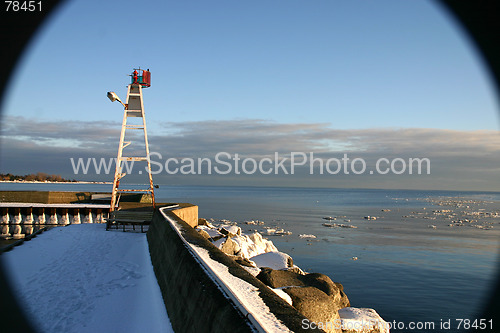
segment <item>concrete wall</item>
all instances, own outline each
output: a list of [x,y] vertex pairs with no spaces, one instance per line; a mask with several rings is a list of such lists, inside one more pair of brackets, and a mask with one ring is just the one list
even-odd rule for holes
[[73,192],[51,191],[0,191],[0,202],[16,202],[39,203],[70,203],[80,201],[90,200],[91,192]]
[[[248,322],[235,307],[230,300],[226,298],[189,251],[184,243],[170,224],[157,209],[147,234],[150,253],[155,272],[172,325],[176,333],[189,332],[251,332]],[[227,266],[231,274],[255,286],[260,296],[275,316],[294,332],[302,332],[302,321],[306,318],[238,264],[223,253],[211,243],[200,235],[189,225],[178,217],[177,213],[169,212],[169,215],[181,225],[183,237],[189,242],[209,251],[211,258]],[[193,214],[195,210],[186,210]],[[323,332],[319,330],[311,330],[315,332]]]
[[189,252],[180,238],[157,209],[147,234],[151,258],[167,311],[172,325],[176,333],[189,332],[251,332],[247,322],[225,297],[195,259]]
[[174,214],[189,225],[194,228],[198,225],[198,206],[190,205],[188,206],[182,207],[178,209],[172,210],[173,215]]
[[[0,191],[0,202],[13,202],[36,203],[61,204],[64,203],[78,203],[91,201],[92,194],[106,194],[110,196],[112,195],[110,193],[100,192],[83,192],[49,191]],[[147,194],[123,193],[120,202],[141,202],[146,203],[151,202],[151,196]]]

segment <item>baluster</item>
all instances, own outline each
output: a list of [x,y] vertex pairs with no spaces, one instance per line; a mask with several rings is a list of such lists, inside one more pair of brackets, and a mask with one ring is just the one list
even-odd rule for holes
[[73,217],[72,224],[81,224],[81,222],[79,210],[78,208],[74,209],[73,210]]
[[70,223],[68,213],[68,209],[66,208],[61,208],[60,211],[60,217],[59,224],[62,225],[68,225]]
[[26,207],[25,210],[25,215],[23,223],[26,236],[32,234],[33,230],[33,223],[34,221],[32,211],[32,207]]
[[13,217],[12,224],[13,222],[12,237],[15,239],[19,239],[24,238],[25,234],[22,234],[21,221],[22,223],[22,216],[19,208],[15,207],[17,208],[13,208]]
[[57,215],[56,210],[55,208],[50,208],[49,211],[49,224],[56,225],[58,224],[58,219]]
[[8,238],[12,235],[9,232],[9,225],[10,219],[9,212],[9,208],[5,207],[1,209],[1,232],[0,237],[6,239],[4,238]]

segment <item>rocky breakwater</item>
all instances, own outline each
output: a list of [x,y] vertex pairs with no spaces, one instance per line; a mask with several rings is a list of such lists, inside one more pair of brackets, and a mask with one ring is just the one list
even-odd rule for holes
[[373,309],[352,307],[341,283],[332,281],[327,275],[316,273],[307,273],[293,263],[292,257],[285,253],[279,251],[270,240],[263,238],[261,234],[256,231],[246,235],[235,223],[225,220],[218,223],[214,221],[210,222],[200,218],[199,223],[195,228],[198,232],[272,290],[307,318],[302,321],[302,329],[309,329],[318,328],[328,332],[342,333],[361,332],[389,332],[389,324],[382,319]]

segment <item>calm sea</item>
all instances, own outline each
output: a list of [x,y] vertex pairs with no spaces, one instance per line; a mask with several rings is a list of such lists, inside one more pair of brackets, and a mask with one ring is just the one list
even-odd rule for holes
[[[421,322],[435,323],[434,329],[412,330],[416,332],[438,332],[441,322],[451,321],[451,329],[442,332],[453,332],[460,319],[475,319],[479,314],[498,277],[498,263],[500,228],[500,218],[487,217],[488,213],[500,213],[500,193],[480,192],[338,189],[235,187],[176,186],[161,186],[156,191],[157,202],[188,202],[199,205],[199,217],[230,220],[238,223],[244,231],[257,230],[265,233],[264,227],[277,227],[293,233],[287,236],[268,236],[278,248],[292,256],[296,265],[307,271],[327,274],[335,281],[343,284],[352,306],[373,308],[387,321],[405,324]],[[110,191],[112,185],[72,184],[0,184],[1,190]],[[357,228],[325,227],[327,216],[337,217],[334,223],[352,225]],[[264,226],[246,225],[247,220],[263,220]],[[364,216],[376,216],[377,220],[366,220]],[[305,233],[317,238],[301,238]],[[392,328],[392,332],[411,332]]]

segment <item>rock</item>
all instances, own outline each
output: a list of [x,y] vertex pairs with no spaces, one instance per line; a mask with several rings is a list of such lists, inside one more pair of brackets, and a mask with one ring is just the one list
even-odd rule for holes
[[310,285],[317,288],[325,293],[329,296],[333,295],[339,291],[339,289],[335,283],[327,276],[323,274],[317,273],[311,273],[304,276],[306,280],[306,284]]
[[201,229],[197,229],[197,230],[201,236],[202,236],[206,239],[210,239],[211,238],[209,234],[205,230]]
[[276,270],[285,269],[293,267],[293,260],[288,254],[277,251],[272,251],[274,252],[269,252],[258,255],[250,258],[259,268],[268,267]]
[[237,243],[229,237],[222,243],[222,244],[220,248],[221,251],[229,255],[237,255],[240,251],[240,247],[238,243]]
[[220,233],[220,232],[213,228],[211,228],[207,226],[202,225],[198,225],[195,229],[200,232],[200,230],[202,230],[206,232],[209,236],[211,241],[214,242],[224,237],[224,235]]
[[241,236],[241,228],[236,226],[224,226],[219,229],[219,232],[224,235],[226,235],[230,237],[233,237],[237,235]]
[[301,275],[305,275],[306,273],[299,267],[294,265],[293,267],[290,267],[285,270],[296,273]]
[[336,308],[332,306],[332,297],[327,295],[320,290],[314,287],[306,286],[308,287],[293,287],[282,289],[288,294],[292,300],[292,305],[312,322],[315,322],[318,326],[321,322],[326,333],[342,333],[342,330],[334,325],[340,321],[339,313]]
[[[333,323],[333,319],[339,319],[337,311],[350,305],[347,295],[344,293],[342,284],[333,282],[328,276],[318,273],[301,274],[288,270],[274,270],[270,268],[261,268],[261,272],[256,277],[271,288],[282,288],[292,299],[292,303],[294,307],[311,321],[325,323],[329,321]],[[334,327],[325,327],[326,332],[342,332]]]
[[199,218],[198,221],[198,225],[208,225],[208,221],[207,220],[203,218]]
[[240,256],[236,255],[232,255],[231,258],[239,264],[243,266],[250,267],[256,267],[255,263],[252,261],[246,258],[244,258]]
[[346,307],[338,311],[343,329],[342,332],[345,333],[389,333],[389,323],[383,320],[380,316],[375,310],[367,308],[360,308]]
[[350,302],[347,296],[343,290],[343,286],[341,283],[335,282],[334,281],[335,285],[339,288],[341,299],[340,297],[339,304],[339,309],[345,308],[350,306]]
[[344,307],[341,304],[348,304],[349,302],[343,291],[343,288],[342,284],[333,282],[327,275],[317,273],[301,274],[288,270],[276,270],[268,268],[262,268],[260,274],[256,277],[267,285],[273,288],[279,288],[291,286],[300,287],[312,286],[320,290],[328,296],[338,296],[336,301],[340,301],[338,308]]

